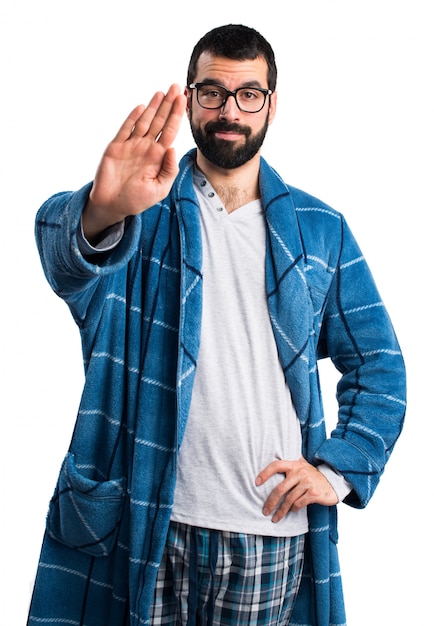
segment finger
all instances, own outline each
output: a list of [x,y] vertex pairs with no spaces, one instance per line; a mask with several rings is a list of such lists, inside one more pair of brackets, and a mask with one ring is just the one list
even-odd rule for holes
[[178,173],[179,169],[175,154],[175,150],[173,148],[169,148],[165,153],[159,175],[161,182],[167,181],[171,184]]
[[130,137],[131,133],[140,117],[141,117],[145,108],[143,104],[136,106],[126,119],[115,136],[113,141],[118,142],[124,142]]
[[143,109],[142,113],[136,121],[130,132],[131,136],[144,137],[149,131],[151,125],[161,105],[165,98],[165,94],[161,91],[155,93],[148,104],[146,108]]
[[165,148],[169,148],[173,142],[178,132],[183,119],[184,119],[185,113],[186,97],[182,94],[175,99],[170,114],[157,139],[159,144]]
[[165,96],[152,120],[147,134],[159,141],[165,140],[165,147],[168,147],[175,137],[182,119],[185,113],[185,96],[179,93],[179,87],[173,84]]
[[154,141],[161,140],[164,129],[166,138],[165,147],[169,146],[175,137],[184,114],[185,110],[185,96],[181,94],[179,86],[174,84],[169,89],[167,93],[159,92],[155,94],[142,114],[136,122],[131,134],[132,137],[147,137]]
[[289,492],[283,500],[278,508],[275,512],[272,519],[273,522],[277,522],[284,518],[291,511],[295,512],[308,505],[313,501],[308,492],[302,486],[297,486]]
[[268,516],[279,507],[288,494],[295,486],[293,482],[288,479],[285,479],[274,488],[267,499],[263,507],[263,515]]
[[255,483],[257,486],[261,485],[274,475],[286,473],[289,469],[290,462],[286,461],[277,460],[272,462],[261,471],[255,479]]

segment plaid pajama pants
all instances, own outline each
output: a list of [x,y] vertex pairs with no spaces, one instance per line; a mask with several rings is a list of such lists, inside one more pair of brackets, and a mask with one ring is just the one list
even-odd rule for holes
[[283,626],[288,624],[300,582],[304,549],[304,535],[285,538],[268,537],[199,528],[171,522],[163,558],[157,576],[150,622],[152,626]]

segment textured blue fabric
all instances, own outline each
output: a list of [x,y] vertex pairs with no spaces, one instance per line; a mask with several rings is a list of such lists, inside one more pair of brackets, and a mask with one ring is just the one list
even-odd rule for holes
[[[146,624],[156,575],[168,530],[176,475],[177,456],[186,426],[200,338],[202,284],[199,209],[192,182],[195,150],[183,158],[177,179],[167,199],[129,222],[122,242],[97,265],[87,261],[79,251],[76,232],[91,185],[76,192],[64,192],[49,199],[37,213],[36,236],[43,267],[50,285],[68,304],[81,333],[86,379],[72,440],[49,510],[28,625],[59,624],[110,626]],[[364,259],[342,215],[304,192],[288,187],[263,159],[260,172],[260,186],[267,222],[266,283],[270,315],[283,369],[302,425],[304,456],[312,463],[328,462],[355,486],[346,503],[363,508],[371,499],[403,424],[405,405],[405,377],[402,356],[391,324]],[[291,622],[293,626],[334,626],[346,624],[338,558],[336,508],[313,505],[309,507],[309,529],[303,578]],[[330,357],[342,375],[338,386],[339,416],[337,426],[327,440],[316,359]]]

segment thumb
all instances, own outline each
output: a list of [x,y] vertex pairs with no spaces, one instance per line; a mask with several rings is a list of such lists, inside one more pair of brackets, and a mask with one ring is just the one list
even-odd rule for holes
[[169,148],[166,152],[163,159],[162,164],[159,175],[160,180],[163,184],[167,184],[172,183],[178,173],[179,169],[174,148]]

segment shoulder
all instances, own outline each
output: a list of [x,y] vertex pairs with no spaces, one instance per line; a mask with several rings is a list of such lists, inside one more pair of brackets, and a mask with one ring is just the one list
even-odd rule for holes
[[287,189],[291,196],[294,204],[294,208],[299,219],[307,223],[314,221],[324,223],[335,227],[341,224],[343,217],[341,213],[322,200],[305,191],[290,185],[286,185]]
[[340,254],[342,243],[347,226],[343,214],[335,209],[326,202],[303,190],[287,184],[286,187],[290,196],[292,208],[294,212],[300,235],[306,254],[317,255],[321,257],[328,257],[329,261],[336,263]]
[[312,223],[316,223],[318,226],[322,223],[337,227],[342,222],[343,218],[342,214],[322,200],[303,190],[287,183],[282,179],[278,172],[274,169],[262,158],[260,178],[261,188],[267,197],[286,196],[286,200],[288,211],[292,209],[296,212],[297,218],[307,226]]

